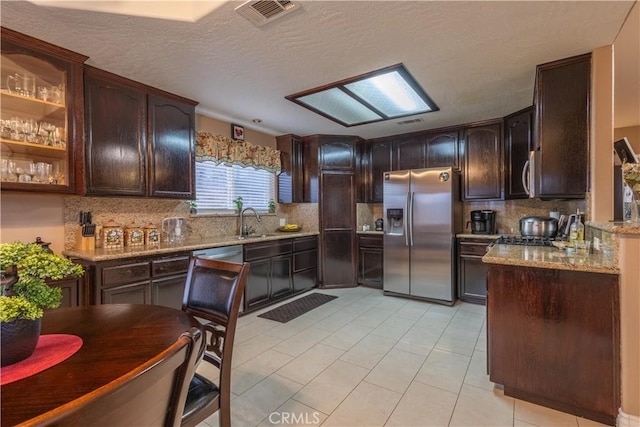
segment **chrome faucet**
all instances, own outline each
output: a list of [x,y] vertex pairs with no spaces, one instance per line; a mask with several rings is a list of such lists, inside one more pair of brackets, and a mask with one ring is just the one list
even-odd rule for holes
[[240,220],[240,237],[245,237],[249,235],[250,233],[249,228],[245,225],[244,224],[244,216],[245,212],[249,210],[253,212],[255,215],[258,222],[262,221],[260,215],[256,212],[254,208],[248,207],[242,210],[239,216]]

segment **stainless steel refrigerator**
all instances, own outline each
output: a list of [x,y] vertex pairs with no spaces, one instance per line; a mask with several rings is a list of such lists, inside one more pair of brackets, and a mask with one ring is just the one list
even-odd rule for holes
[[455,266],[455,236],[463,229],[462,218],[462,204],[460,200],[460,172],[452,168],[433,168],[384,172],[383,204],[384,230],[384,293],[390,295],[403,295],[451,305],[455,302],[456,277]]

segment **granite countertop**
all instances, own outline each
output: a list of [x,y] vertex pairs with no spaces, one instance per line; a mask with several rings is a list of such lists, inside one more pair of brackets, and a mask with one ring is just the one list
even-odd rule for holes
[[369,230],[367,231],[358,230],[357,233],[359,235],[384,235],[384,232],[382,231]]
[[619,274],[619,270],[613,257],[605,257],[600,254],[592,254],[585,257],[581,257],[573,255],[566,255],[564,251],[555,247],[520,246],[518,245],[493,245],[487,253],[482,259],[484,263],[555,269],[600,273]]
[[610,232],[616,234],[640,234],[640,223],[622,222],[610,222],[604,223],[587,221],[586,225],[588,225],[594,228]]
[[198,250],[219,247],[235,245],[300,237],[318,235],[318,231],[307,232],[301,231],[299,232],[276,232],[264,235],[259,235],[248,237],[241,239],[237,236],[218,236],[198,239],[194,238],[186,239],[180,243],[170,244],[163,241],[160,245],[149,246],[125,247],[121,249],[113,249],[97,248],[93,250],[67,250],[63,251],[63,255],[70,257],[94,262],[130,258],[141,256],[168,254],[178,252]]

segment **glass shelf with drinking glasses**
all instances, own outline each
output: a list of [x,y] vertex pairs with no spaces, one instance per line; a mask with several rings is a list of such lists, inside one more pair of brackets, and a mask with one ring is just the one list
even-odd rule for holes
[[68,165],[69,153],[67,145],[68,110],[65,100],[66,72],[45,61],[23,53],[9,54],[2,53],[2,71],[0,91],[1,104],[0,131],[0,144],[1,164],[0,179],[2,183],[64,185],[68,182]]

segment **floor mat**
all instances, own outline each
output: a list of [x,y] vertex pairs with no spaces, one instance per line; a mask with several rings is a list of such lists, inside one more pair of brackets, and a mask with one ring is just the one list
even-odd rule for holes
[[319,293],[313,293],[280,306],[274,309],[259,315],[257,317],[265,318],[279,322],[285,323],[338,297],[336,296]]

